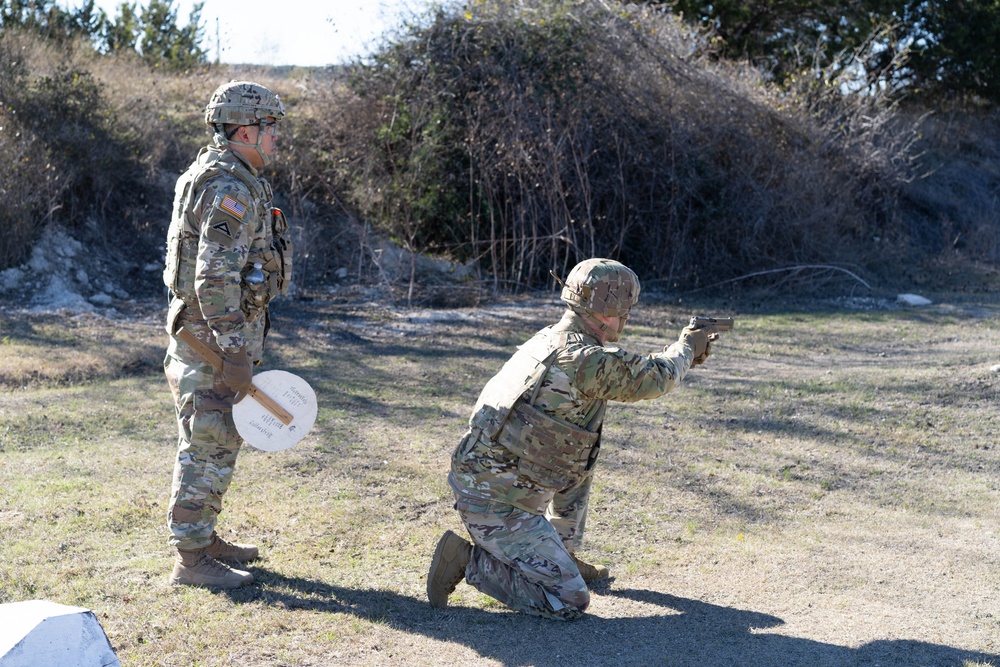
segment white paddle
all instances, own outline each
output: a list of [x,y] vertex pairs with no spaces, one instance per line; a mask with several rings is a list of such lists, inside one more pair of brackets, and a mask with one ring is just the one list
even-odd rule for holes
[[[269,370],[254,376],[254,385],[257,391],[248,393],[245,397],[233,406],[233,416],[238,432],[246,442],[263,451],[278,451],[290,448],[302,439],[313,427],[317,414],[317,405],[315,393],[307,382],[300,377],[282,370]],[[287,424],[273,412],[268,402],[274,402],[293,417]]]
[[[233,417],[238,433],[248,444],[264,451],[278,451],[290,448],[302,439],[313,427],[317,414],[316,394],[305,380],[287,371],[273,370],[255,375],[253,383],[245,396],[233,406]],[[217,369],[222,370],[222,359],[212,350],[187,329],[182,328],[175,334]]]

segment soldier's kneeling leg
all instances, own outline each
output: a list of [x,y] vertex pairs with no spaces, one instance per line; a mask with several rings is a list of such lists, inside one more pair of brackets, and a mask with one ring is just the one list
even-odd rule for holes
[[484,512],[459,511],[475,543],[466,579],[469,584],[513,609],[553,619],[568,620],[580,618],[590,602],[590,593],[576,565],[555,530],[545,518],[507,505],[497,505]]

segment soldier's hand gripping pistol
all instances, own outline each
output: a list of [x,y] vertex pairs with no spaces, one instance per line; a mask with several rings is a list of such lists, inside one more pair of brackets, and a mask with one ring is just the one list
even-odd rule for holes
[[681,334],[681,340],[690,345],[694,351],[694,358],[691,366],[701,365],[711,355],[711,342],[718,340],[721,332],[729,331],[733,328],[734,322],[733,318],[718,318],[698,316],[693,316]]

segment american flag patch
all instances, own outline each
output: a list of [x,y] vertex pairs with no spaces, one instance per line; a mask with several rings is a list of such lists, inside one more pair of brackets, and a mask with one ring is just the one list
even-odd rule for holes
[[225,196],[219,206],[222,209],[232,214],[241,220],[244,216],[246,211],[246,207],[236,200],[229,196]]

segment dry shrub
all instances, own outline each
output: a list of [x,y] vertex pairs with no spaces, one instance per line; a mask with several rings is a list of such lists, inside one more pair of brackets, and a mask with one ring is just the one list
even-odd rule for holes
[[[49,220],[60,224],[85,243],[91,256],[113,261],[134,292],[159,292],[158,274],[142,267],[161,260],[175,181],[211,137],[203,119],[205,105],[213,89],[230,78],[253,78],[284,94],[289,81],[259,69],[206,68],[181,74],[147,66],[135,52],[103,56],[84,43],[55,46],[33,36],[6,32],[0,40],[0,65],[6,74],[0,80],[0,150],[15,158],[0,167],[0,195],[5,203],[0,212],[7,233],[0,242],[0,269],[22,263]],[[295,167],[276,170],[275,179],[296,183]],[[304,208],[296,202],[293,215]]]
[[602,2],[538,0],[514,4],[487,0],[453,15],[442,11],[383,50],[372,64],[355,68],[351,85],[358,97],[318,120],[332,156],[323,171],[353,210],[408,249],[442,254],[480,267],[496,292],[545,284],[550,268],[563,273],[580,258],[597,255],[619,258],[653,281],[690,288],[734,278],[752,271],[802,263],[858,264],[873,272],[881,263],[880,251],[901,233],[892,208],[905,141],[882,141],[887,111],[871,106],[836,105],[827,97],[822,105],[776,94],[749,71],[707,62],[704,37],[687,29],[670,13],[648,8],[609,10]]
[[3,129],[0,133],[1,150],[21,157],[14,170],[4,180],[4,198],[13,204],[4,208],[6,234],[0,252],[0,269],[25,259],[33,241],[49,221],[57,221],[87,242],[96,252],[102,242],[118,253],[141,255],[147,248],[148,209],[161,199],[149,182],[155,160],[143,159],[146,128],[123,121],[122,110],[110,105],[104,85],[90,72],[95,58],[92,48],[83,43],[67,43],[57,46],[30,36],[6,31],[0,40],[0,61],[5,72],[2,94]]
[[980,110],[976,111],[945,109],[934,115],[922,115],[911,121],[919,124],[921,139],[918,145],[921,155],[919,176],[904,188],[903,206],[908,224],[908,231],[918,250],[932,258],[958,254],[974,262],[1000,263],[1000,229],[997,224],[1000,214],[1000,125],[996,111]]
[[[386,283],[412,301],[418,286],[426,294],[518,291],[548,284],[550,268],[563,275],[580,258],[598,255],[618,258],[637,269],[646,284],[672,292],[773,279],[775,269],[831,264],[891,283],[902,263],[961,249],[984,261],[996,261],[996,137],[974,123],[946,117],[923,122],[927,156],[919,170],[913,163],[914,117],[899,113],[879,95],[844,96],[824,71],[803,77],[801,89],[775,92],[753,69],[708,58],[708,39],[659,8],[607,5],[596,0],[527,0],[517,3],[481,0],[456,13],[443,10],[407,26],[369,63],[328,69],[210,67],[182,75],[148,68],[133,53],[107,58],[82,45],[57,48],[9,31],[0,38],[0,150],[12,158],[0,165],[0,220],[7,232],[0,243],[0,269],[21,262],[47,221],[62,222],[95,251],[129,258],[125,273],[160,259],[175,179],[209,138],[201,116],[211,90],[229,78],[258,80],[281,94],[290,112],[280,130],[281,159],[266,174],[294,225],[297,288],[321,288],[342,278]],[[462,264],[454,274],[421,269],[421,252]],[[846,273],[795,274],[797,290]],[[949,144],[956,129],[973,139]],[[461,281],[462,290],[438,286]]]
[[[295,245],[295,285],[302,291],[324,287],[345,279],[364,282],[382,281],[378,266],[380,238],[346,200],[345,195],[364,184],[358,169],[364,155],[364,137],[373,135],[377,127],[370,105],[345,87],[345,72],[337,67],[306,70],[294,70],[272,83],[285,102],[288,113],[279,130],[279,141],[282,155],[268,175],[275,187],[276,199],[290,217]],[[240,73],[267,82],[269,71],[261,71]]]
[[[204,106],[215,87],[229,79],[254,80],[281,95],[287,114],[278,129],[279,157],[263,174],[273,185],[275,205],[283,209],[289,219],[295,252],[294,288],[298,293],[322,288],[349,275],[354,279],[369,280],[372,276],[371,251],[358,251],[366,247],[363,234],[371,231],[343,206],[337,193],[348,186],[333,177],[334,165],[343,160],[343,108],[354,98],[343,90],[340,70],[336,68],[276,68],[241,66],[232,66],[211,70],[205,87],[189,103],[189,124],[197,128],[198,145],[204,145],[210,139],[202,118]],[[195,156],[193,150],[185,158],[184,166]]]
[[227,78],[226,74],[207,68],[187,72],[182,75],[146,66],[135,53],[124,53],[110,57],[90,54],[83,63],[101,87],[105,102],[138,148],[137,160],[141,161],[143,176],[155,178],[158,172],[174,172],[169,186],[193,158],[196,151],[207,142],[208,135],[204,120],[204,107],[212,91]]
[[94,58],[91,64],[95,77],[102,82],[110,105],[129,127],[143,134],[141,159],[146,179],[158,196],[157,204],[149,208],[143,232],[160,253],[169,221],[173,190],[177,178],[195,157],[199,149],[211,141],[211,132],[204,122],[204,108],[213,90],[228,80],[253,80],[280,94],[288,112],[279,129],[279,159],[261,174],[273,184],[275,202],[289,217],[295,250],[295,290],[307,291],[331,280],[356,248],[355,238],[324,177],[327,159],[315,137],[314,119],[338,107],[338,100],[331,100],[330,84],[335,69],[274,68],[255,66],[216,66],[181,74],[143,66],[135,57],[121,58]]
[[66,181],[60,178],[45,140],[32,128],[21,123],[16,104],[29,73],[28,63],[38,46],[36,40],[23,39],[17,34],[7,32],[0,37],[0,99],[0,150],[6,157],[0,164],[0,194],[3,204],[0,208],[0,224],[5,232],[0,237],[0,269],[16,264],[27,257],[34,242],[40,232],[41,224],[59,209],[62,195],[66,187]]

